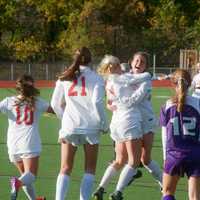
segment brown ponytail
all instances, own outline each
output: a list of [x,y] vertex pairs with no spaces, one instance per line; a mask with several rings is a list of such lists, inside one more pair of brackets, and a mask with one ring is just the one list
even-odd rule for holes
[[24,74],[17,79],[16,84],[16,90],[20,96],[16,102],[15,106],[21,106],[25,103],[27,103],[29,107],[33,110],[34,110],[35,106],[36,97],[40,95],[40,93],[38,89],[34,87],[34,79],[29,75]]
[[91,55],[90,50],[86,47],[81,47],[83,48],[79,49],[75,52],[74,59],[74,60],[70,67],[67,68],[58,78],[59,80],[64,81],[64,80],[71,81],[78,77],[80,74],[80,65],[88,65],[91,61]]

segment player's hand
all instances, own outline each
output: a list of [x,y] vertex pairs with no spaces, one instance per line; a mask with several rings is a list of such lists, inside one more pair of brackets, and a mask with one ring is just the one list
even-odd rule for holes
[[66,140],[63,138],[61,138],[57,141],[60,143],[66,144]]
[[115,105],[113,105],[107,104],[107,109],[111,111],[112,111],[112,112],[117,110],[117,106]]
[[109,128],[108,124],[103,125],[103,128],[101,130],[102,134],[107,134],[109,130]]

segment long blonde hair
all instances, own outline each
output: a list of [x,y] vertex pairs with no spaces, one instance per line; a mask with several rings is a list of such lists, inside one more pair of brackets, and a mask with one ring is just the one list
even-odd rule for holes
[[98,67],[97,71],[99,74],[104,76],[110,74],[110,68],[115,66],[116,65],[120,65],[120,61],[117,57],[110,55],[105,55],[101,62],[100,63]]
[[177,69],[173,74],[171,78],[172,83],[175,85],[176,93],[174,97],[172,97],[172,102],[176,104],[177,106],[177,110],[178,112],[182,112],[183,110],[183,106],[185,102],[186,94],[187,96],[188,88],[190,87],[191,83],[191,78],[190,74],[187,70],[181,69]]

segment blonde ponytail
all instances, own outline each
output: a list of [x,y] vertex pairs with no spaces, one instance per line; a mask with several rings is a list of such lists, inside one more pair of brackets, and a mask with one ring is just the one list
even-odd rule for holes
[[185,102],[185,100],[187,93],[187,86],[184,80],[185,79],[180,78],[178,81],[177,90],[177,110],[178,112],[182,112],[183,110],[183,106]]
[[171,80],[173,84],[174,84],[176,89],[176,93],[174,97],[172,98],[172,102],[176,104],[177,106],[177,110],[178,112],[182,112],[186,97],[188,92],[188,88],[190,87],[191,83],[191,79],[190,75],[188,71],[183,69],[177,69],[172,76]]

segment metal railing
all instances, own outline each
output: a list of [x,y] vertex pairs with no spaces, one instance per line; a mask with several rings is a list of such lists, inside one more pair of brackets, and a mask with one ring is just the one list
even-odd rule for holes
[[[6,62],[2,63],[1,61],[0,66],[0,80],[16,80],[18,76],[19,76],[24,73],[25,73],[29,74],[33,76],[35,80],[55,80],[57,79],[57,75],[63,71],[67,65],[66,63],[31,63],[26,64],[20,63],[8,63]],[[149,70],[152,74],[156,73],[157,74],[169,74],[176,70],[176,69],[177,68],[173,67],[159,66],[161,67],[149,68]],[[98,66],[94,64],[94,69]]]

